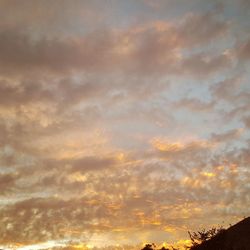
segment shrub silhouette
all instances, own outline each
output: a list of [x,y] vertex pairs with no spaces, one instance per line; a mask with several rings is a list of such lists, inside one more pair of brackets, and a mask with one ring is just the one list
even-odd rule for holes
[[[226,230],[222,227],[218,227],[220,228],[212,227],[214,228],[208,229],[209,230],[203,229],[201,230],[196,232],[192,232],[188,231],[189,237],[191,241],[191,246],[185,246],[186,249],[195,250],[197,246],[198,246],[204,242],[209,240],[220,234],[224,232]],[[177,250],[180,248],[176,248],[172,246],[171,247],[171,248],[172,249],[163,247],[157,249],[155,244],[153,243],[149,244],[147,244],[140,250]]]
[[[226,229],[222,227],[217,227],[219,228],[214,227],[208,230],[203,229],[199,231],[195,232],[188,232],[191,242],[191,246],[184,246],[185,249],[194,250],[237,250],[250,250],[250,217],[247,217],[235,224]],[[180,250],[180,248],[171,246],[167,248],[163,247],[162,248],[158,247],[154,244],[147,244],[142,250]]]

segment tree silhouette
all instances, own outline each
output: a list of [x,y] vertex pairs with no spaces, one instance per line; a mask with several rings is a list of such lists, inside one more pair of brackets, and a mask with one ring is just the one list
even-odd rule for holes
[[153,243],[151,244],[146,244],[143,249],[140,250],[155,250],[156,245]]
[[[208,229],[209,230],[203,229],[201,230],[196,232],[192,232],[188,231],[189,236],[191,241],[191,246],[185,246],[186,249],[195,250],[197,246],[198,246],[204,242],[209,240],[220,234],[226,230],[222,227],[218,227],[220,228],[212,227],[214,228]],[[160,248],[157,248],[155,244],[153,243],[149,244],[147,244],[140,250],[177,250],[180,248],[176,248],[172,246],[171,245],[171,249],[169,248],[165,248],[164,246]]]
[[152,244],[146,244],[143,249],[140,250],[179,250],[177,248],[171,247],[171,249],[167,248],[166,249],[163,245],[161,248],[156,248],[156,246],[153,242]]
[[191,242],[192,245],[188,248],[192,249],[190,250],[195,249],[195,247],[201,244],[206,241],[210,240],[211,239],[217,235],[225,231],[225,229],[221,227],[218,228],[214,227],[208,230],[203,229],[199,231],[195,232],[192,232],[192,234],[189,230],[188,232]]

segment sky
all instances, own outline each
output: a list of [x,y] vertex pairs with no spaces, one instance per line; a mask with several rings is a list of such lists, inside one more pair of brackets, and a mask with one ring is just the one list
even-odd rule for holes
[[165,244],[183,243],[188,237],[187,232],[219,225],[227,226],[250,215],[250,12],[250,1],[246,0],[90,0],[0,0],[0,234],[0,249],[42,249],[63,250],[86,249],[104,250],[139,249],[146,242]]

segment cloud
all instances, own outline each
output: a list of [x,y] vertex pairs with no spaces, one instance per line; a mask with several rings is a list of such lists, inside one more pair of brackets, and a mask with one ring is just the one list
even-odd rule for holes
[[202,102],[201,100],[193,98],[184,98],[174,104],[175,107],[180,109],[187,108],[191,110],[200,112],[209,111],[213,110],[215,103],[211,102],[207,103],[206,102]]
[[26,245],[50,241],[57,243],[64,239],[69,241],[69,248],[76,248],[80,239],[84,248],[87,242],[101,240],[115,244],[119,242],[130,245],[149,240],[164,240],[173,241],[187,236],[187,230],[195,230],[200,223],[209,226],[220,221],[222,217],[228,222],[248,213],[250,173],[247,167],[249,162],[249,88],[248,73],[244,67],[248,60],[248,37],[241,37],[239,42],[235,36],[235,27],[244,27],[243,20],[234,17],[235,10],[231,4],[216,7],[203,1],[189,1],[192,7],[172,1],[151,3],[151,10],[143,1],[122,3],[93,1],[86,3],[82,1],[45,1],[34,2],[0,1],[0,12],[2,19],[0,26],[0,187],[0,224],[1,244]]
[[[217,154],[208,142],[195,142],[186,144],[170,143],[159,144],[155,142],[156,151],[147,160],[143,158],[133,162],[123,161],[115,168],[106,168],[107,164],[113,164],[113,160],[86,157],[80,160],[72,161],[73,168],[65,167],[63,163],[58,162],[56,169],[47,164],[46,174],[37,179],[36,175],[28,177],[34,180],[29,182],[33,187],[35,198],[28,199],[10,204],[2,208],[0,220],[5,222],[1,225],[8,225],[8,230],[3,226],[1,230],[3,236],[2,243],[12,242],[13,238],[26,244],[34,242],[67,237],[88,239],[89,236],[96,232],[108,232],[122,227],[125,232],[132,228],[151,230],[157,229],[162,230],[167,226],[177,230],[180,225],[187,224],[195,218],[201,218],[208,210],[218,211],[225,211],[228,203],[233,209],[239,202],[243,205],[247,195],[247,186],[240,181],[243,177],[246,184],[250,176],[244,172],[244,165],[247,160],[248,151],[242,150],[240,155],[229,152]],[[38,186],[44,192],[52,192],[57,195],[44,198],[37,198]],[[240,201],[237,195],[239,191],[242,195]],[[31,190],[29,184],[26,190]],[[168,197],[164,201],[161,197]],[[67,160],[65,164],[71,164]],[[95,172],[91,171],[94,166]]]
[[[16,242],[33,243],[45,240],[54,236],[54,237],[58,238],[60,235],[60,231],[64,229],[67,231],[65,227],[66,226],[60,223],[67,223],[70,217],[76,219],[75,216],[72,217],[71,213],[76,210],[74,208],[76,201],[68,202],[61,200],[51,198],[44,199],[38,198],[34,198],[20,202],[2,211],[1,220],[3,222],[1,228],[0,227],[2,238],[1,243],[7,242],[14,243],[13,240],[14,238]],[[59,224],[55,225],[51,224],[52,217],[55,221],[60,220]],[[85,218],[82,211],[78,216],[80,220],[80,217]],[[15,214],[19,214],[18,218],[14,218]]]
[[23,82],[16,86],[12,84],[11,85],[11,81],[2,80],[0,89],[1,93],[1,106],[9,106],[14,104],[17,106],[24,105],[28,103],[39,102],[47,102],[51,101],[54,97],[52,93],[48,90],[50,89],[43,88],[43,83],[39,81],[36,85],[32,82],[28,81],[27,82]]
[[[196,56],[183,63],[180,57],[180,49],[185,48],[190,48],[194,46],[203,44],[224,34],[227,30],[227,25],[220,21],[220,22],[207,13],[205,16],[193,15],[189,16],[178,26],[164,22],[157,22],[145,26],[134,28],[129,28],[124,31],[107,30],[95,31],[82,35],[70,37],[52,38],[42,36],[37,39],[32,38],[29,32],[19,31],[11,29],[2,30],[0,34],[0,39],[1,57],[0,64],[2,69],[2,73],[8,73],[9,71],[24,72],[28,73],[32,69],[33,72],[53,72],[58,74],[62,73],[79,71],[98,72],[122,71],[135,72],[144,74],[148,72],[153,73],[170,73],[175,74],[179,64],[183,65],[182,69],[188,66],[191,59],[193,62],[198,61],[197,66],[204,65],[200,70],[210,73],[219,67],[228,65],[225,56],[216,56],[210,63],[206,60]],[[198,22],[199,24],[199,29],[196,28]],[[192,36],[188,35],[192,32]]]
[[18,174],[12,173],[5,174],[1,173],[0,176],[0,195],[6,195],[6,193],[13,192],[15,190],[16,186],[16,182],[18,179]]
[[217,16],[210,12],[203,14],[199,15],[195,14],[186,15],[188,16],[182,21],[178,31],[183,41],[184,45],[184,47],[191,47],[197,45],[209,43],[213,41],[215,39],[225,36],[228,30],[228,23],[224,21],[222,21],[216,18],[216,17]]
[[242,83],[242,79],[238,76],[233,76],[235,77],[225,79],[225,80],[219,82],[212,86],[210,89],[213,95],[220,99],[226,100],[230,102],[234,100],[235,99],[235,95],[239,92],[240,87]]
[[245,117],[243,120],[244,123],[247,128],[250,128],[250,117]]
[[73,70],[82,70],[105,69],[109,64],[104,63],[109,59],[111,64],[113,59],[115,59],[110,50],[114,42],[110,37],[108,32],[101,33],[94,33],[82,38],[54,39],[56,38],[42,38],[36,41],[31,38],[29,34],[15,31],[10,31],[2,31],[0,35],[1,57],[0,63],[2,67],[2,72],[9,71],[25,72],[34,71],[64,72],[70,72]]
[[248,61],[250,58],[250,40],[246,40],[248,41],[243,42],[237,49],[236,51],[238,59],[240,62],[243,61]]
[[192,75],[190,76],[196,75],[201,77],[219,72],[226,69],[226,68],[231,66],[231,63],[229,58],[225,55],[219,55],[212,57],[201,54],[198,54],[185,59],[181,62],[181,67],[180,72],[184,71],[186,73]]
[[193,141],[186,144],[180,143],[170,143],[155,139],[157,140],[153,140],[152,144],[155,149],[158,156],[163,158],[163,159],[175,161],[186,161],[187,163],[187,159],[192,159],[195,153],[198,159],[201,155],[206,154],[208,149],[210,149],[214,147],[213,143],[205,141]]
[[[76,0],[73,4],[66,1],[55,1],[52,3],[46,0],[34,2],[29,0],[24,3],[15,0],[11,2],[4,0],[0,1],[2,21],[0,28],[1,30],[5,29],[27,31],[31,33],[35,37],[43,35],[50,36],[67,36],[72,34],[70,33],[78,32],[84,28],[85,31],[93,28],[94,21],[96,25],[101,25],[104,21],[104,17],[107,17],[108,10],[105,6],[101,9],[97,2],[93,1],[89,3]],[[104,15],[104,9],[106,10]]]
[[218,134],[212,134],[211,136],[211,140],[215,142],[219,142],[220,144],[220,142],[225,143],[232,140],[237,139],[240,135],[241,137],[241,135],[243,131],[242,129],[233,129],[224,133]]
[[102,158],[92,157],[83,157],[85,158],[76,159],[73,161],[72,166],[72,170],[81,172],[84,171],[90,171],[101,170],[111,166],[115,164],[116,160],[111,158],[101,159]]

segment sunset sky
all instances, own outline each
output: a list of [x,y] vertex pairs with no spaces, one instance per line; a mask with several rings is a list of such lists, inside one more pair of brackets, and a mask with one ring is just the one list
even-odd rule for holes
[[93,249],[139,249],[146,242],[166,243],[183,242],[188,238],[187,232],[220,224],[226,226],[250,215],[250,6],[250,1],[246,0],[34,0],[0,0],[0,248],[25,250],[50,249],[56,250]]

